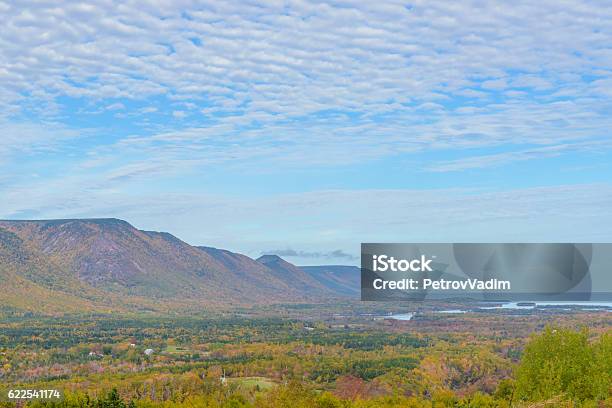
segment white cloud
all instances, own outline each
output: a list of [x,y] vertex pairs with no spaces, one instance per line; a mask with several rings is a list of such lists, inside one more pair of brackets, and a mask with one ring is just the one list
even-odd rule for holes
[[[374,2],[344,0],[339,3],[310,1],[200,2],[181,0],[162,4],[154,1],[96,2],[86,5],[73,2],[0,2],[0,158],[2,182],[17,173],[11,165],[40,151],[72,152],[62,174],[44,174],[40,183],[10,185],[0,208],[3,215],[32,214],[47,216],[126,214],[137,218],[135,207],[150,208],[148,200],[122,199],[126,180],[157,181],[164,175],[189,174],[195,170],[242,166],[245,171],[272,169],[280,173],[287,167],[343,166],[383,158],[440,154],[453,160],[433,159],[424,169],[439,172],[473,169],[588,150],[588,145],[609,151],[610,145],[596,143],[611,136],[612,9],[594,1],[441,2],[417,0],[410,3],[393,0]],[[236,210],[246,225],[261,212],[268,221],[284,211],[273,199],[257,201],[253,207],[224,198],[213,201],[212,216],[201,215],[226,237],[232,233],[215,220],[230,220],[224,208]],[[338,217],[342,239],[348,242],[351,222],[359,222],[359,212],[337,214],[335,208],[351,207],[367,193],[331,193],[334,208],[315,202]],[[434,217],[438,207],[445,223],[464,218],[470,206],[480,206],[478,198],[457,197],[464,213],[452,213],[453,201],[418,210],[423,217]],[[118,108],[115,119],[92,129],[81,128],[94,116],[103,115],[104,108]],[[315,221],[314,236],[333,238],[337,232]],[[281,197],[277,201],[300,208],[300,200],[314,200],[314,196]],[[603,193],[588,189],[595,210]],[[150,183],[141,183],[131,193],[144,196]],[[383,209],[391,214],[404,214],[400,204]],[[81,134],[96,134],[85,143],[74,143]],[[394,199],[410,208],[409,194]],[[536,204],[535,214],[541,212],[554,202]],[[316,216],[304,210],[290,219]],[[536,200],[538,192],[525,193],[530,200]],[[160,215],[173,207],[160,204]],[[271,239],[267,248],[283,247]],[[422,206],[439,198],[428,195]],[[172,195],[161,187],[157,195]],[[316,250],[298,242],[295,247]],[[143,225],[154,222],[142,215]],[[186,217],[175,221],[187,225]],[[130,118],[126,125],[118,118]],[[563,189],[557,196],[567,198]]]
[[62,142],[71,141],[80,136],[85,136],[89,133],[86,129],[79,132],[74,130],[68,129],[60,125],[52,123],[0,123],[0,160],[17,155],[21,156],[52,151],[56,150]]
[[[42,188],[15,190],[3,196],[0,217],[54,218],[87,217],[116,217],[128,220],[139,228],[168,231],[193,244],[208,245],[237,250],[255,256],[271,248],[299,248],[304,251],[326,253],[332,248],[357,255],[360,242],[523,242],[527,240],[537,242],[606,242],[612,239],[612,188],[609,184],[574,185],[519,189],[498,192],[458,189],[420,190],[331,190],[289,194],[274,194],[244,199],[226,195],[200,194],[143,194],[75,185],[70,189],[41,184]],[[28,208],[22,205],[24,198],[31,204]]]
[[502,166],[510,163],[542,158],[557,157],[568,153],[587,152],[596,152],[608,150],[612,147],[612,140],[599,140],[580,143],[555,145],[523,150],[506,152],[495,154],[468,157],[455,160],[435,163],[427,167],[426,170],[437,172],[446,172]]
[[[498,90],[511,86],[545,89],[562,86],[567,75],[589,76],[610,65],[612,58],[608,49],[611,37],[611,11],[596,2],[524,2],[479,4],[416,1],[410,4],[391,0],[372,4],[348,0],[340,4],[294,1],[279,6],[273,2],[231,3],[181,1],[159,7],[156,3],[124,2],[118,4],[96,3],[83,7],[77,3],[27,4],[6,3],[0,12],[4,25],[0,38],[0,86],[3,104],[17,109],[36,100],[45,105],[58,96],[137,99],[168,94],[197,103],[204,100],[223,110],[228,99],[244,104],[243,116],[267,109],[285,119],[328,109],[344,109],[366,113],[388,111],[389,101],[419,105],[434,95],[454,94],[481,81],[483,89]],[[601,86],[582,88],[583,97],[598,92]],[[522,73],[506,83],[514,71]],[[578,79],[579,84],[588,85],[589,79]]]
[[109,105],[104,109],[111,111],[118,110],[123,110],[125,109],[125,105],[122,103],[117,102]]
[[482,82],[481,87],[488,90],[502,90],[507,88],[508,87],[507,82],[505,79],[501,78],[500,79],[488,80]]

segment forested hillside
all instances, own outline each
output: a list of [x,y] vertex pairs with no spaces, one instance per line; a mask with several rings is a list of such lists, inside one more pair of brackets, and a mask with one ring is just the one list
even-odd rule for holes
[[299,268],[277,257],[271,263],[267,257],[255,260],[244,255],[216,248],[191,246],[168,233],[138,230],[125,221],[114,219],[87,219],[83,220],[0,221],[0,275],[5,279],[8,290],[0,294],[0,311],[23,310],[41,314],[51,314],[92,311],[105,312],[111,310],[165,312],[172,311],[193,312],[212,307],[227,309],[235,306],[284,302],[302,302],[346,296],[346,292],[331,284],[327,285]]
[[[30,407],[85,408],[117,408],[132,407],[153,408],[224,407],[275,408],[316,407],[320,408],[415,407],[607,407],[611,404],[612,337],[608,312],[566,318],[524,318],[518,330],[503,336],[496,330],[470,333],[470,320],[454,319],[439,323],[436,331],[424,334],[408,324],[351,323],[339,326],[326,323],[280,319],[226,319],[218,320],[168,319],[118,319],[67,321],[17,321],[1,324],[0,381],[16,389],[60,389],[65,399],[58,403],[29,402]],[[482,316],[492,328],[500,324],[494,316]],[[546,327],[528,337],[525,333],[545,323]],[[0,403],[0,407],[15,407],[14,403]],[[580,325],[585,322],[594,328],[589,331]]]

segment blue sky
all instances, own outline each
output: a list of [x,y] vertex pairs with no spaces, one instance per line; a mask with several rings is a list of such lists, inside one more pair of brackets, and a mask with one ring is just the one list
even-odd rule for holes
[[346,1],[333,2],[281,1],[225,2],[120,2],[64,3],[0,2],[0,157],[0,218],[119,217],[142,229],[166,230],[193,244],[217,246],[256,256],[266,252],[280,252],[297,264],[356,263],[360,242],[497,241],[612,241],[612,10],[598,2],[555,1],[525,2]]

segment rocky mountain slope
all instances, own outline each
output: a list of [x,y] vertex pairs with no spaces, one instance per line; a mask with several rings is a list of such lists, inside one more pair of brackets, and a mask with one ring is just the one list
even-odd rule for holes
[[77,220],[0,221],[0,276],[3,282],[0,297],[0,308],[8,309],[56,312],[88,311],[139,310],[163,311],[212,306],[226,306],[281,302],[304,302],[346,295],[346,293],[276,256],[265,256],[256,261],[247,256],[216,248],[192,246],[165,232],[142,231],[124,221],[116,219],[86,219]]

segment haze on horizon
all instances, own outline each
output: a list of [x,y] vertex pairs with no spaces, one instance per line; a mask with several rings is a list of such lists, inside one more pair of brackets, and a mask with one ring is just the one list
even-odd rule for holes
[[466,242],[470,241],[555,242],[612,242],[612,9],[596,1],[522,1],[505,4],[382,1],[375,4],[349,0],[340,2],[256,1],[239,4],[216,2],[172,2],[62,3],[0,2],[0,134],[0,219],[121,218],[141,229],[167,231],[191,244],[225,248],[252,256],[274,252],[297,264],[356,264],[360,242]]

